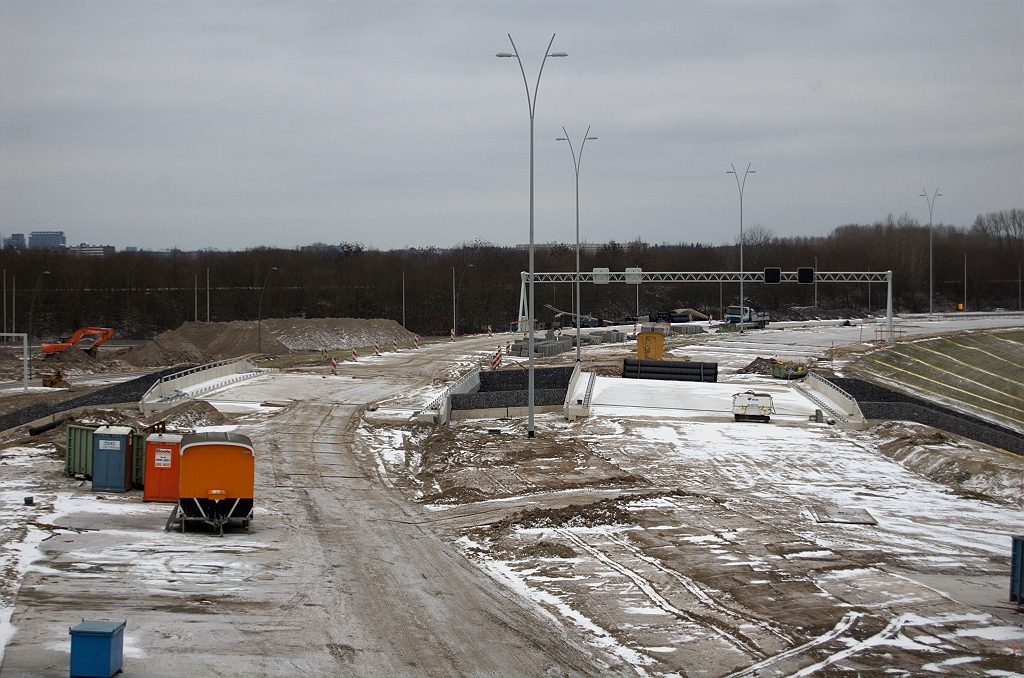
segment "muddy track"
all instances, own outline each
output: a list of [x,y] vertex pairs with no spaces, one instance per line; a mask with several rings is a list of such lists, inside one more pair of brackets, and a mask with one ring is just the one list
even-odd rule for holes
[[614,675],[620,671],[622,662],[576,644],[561,628],[554,625],[532,605],[496,583],[425,526],[421,508],[410,504],[380,482],[373,457],[362,451],[355,438],[363,406],[312,404],[283,413],[263,445],[274,450],[276,486],[295,495],[295,507],[317,543],[304,554],[321,573],[320,585],[289,602],[296,609],[314,608],[330,616],[328,654],[351,675]]

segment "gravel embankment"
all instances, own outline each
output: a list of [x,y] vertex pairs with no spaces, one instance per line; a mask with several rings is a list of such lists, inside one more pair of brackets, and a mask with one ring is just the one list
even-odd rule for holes
[[53,404],[47,403],[38,403],[15,411],[0,417],[0,431],[4,431],[50,415],[84,406],[102,405],[137,401],[162,377],[187,369],[194,365],[178,365],[160,371],[147,374],[132,380],[110,386],[90,393]]
[[1012,430],[984,420],[858,379],[848,378],[829,378],[830,381],[847,392],[856,399],[865,418],[910,421],[916,422],[1024,456],[1024,437]]

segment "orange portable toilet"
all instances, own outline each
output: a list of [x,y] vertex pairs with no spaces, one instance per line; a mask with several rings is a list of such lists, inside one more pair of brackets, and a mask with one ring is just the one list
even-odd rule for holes
[[156,433],[148,436],[146,442],[145,457],[146,463],[143,500],[147,501],[168,502],[176,502],[178,498],[179,474],[179,452],[182,435]]
[[223,524],[236,524],[251,530],[253,508],[255,463],[253,447],[249,437],[234,433],[213,432],[184,435],[180,444],[178,502],[167,524],[168,529],[179,513],[182,532],[189,521],[209,524],[223,534]]

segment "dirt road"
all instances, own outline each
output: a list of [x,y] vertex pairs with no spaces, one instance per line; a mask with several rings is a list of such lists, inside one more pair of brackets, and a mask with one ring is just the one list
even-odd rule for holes
[[[46,565],[26,573],[11,621],[19,630],[7,647],[2,676],[67,675],[67,628],[83,618],[127,618],[126,670],[137,676],[240,675],[470,676],[475,675],[617,675],[623,662],[576,643],[535,605],[502,587],[430,530],[426,508],[405,501],[378,478],[374,456],[361,449],[354,436],[364,404],[427,385],[452,365],[420,354],[407,354],[407,359],[374,369],[374,379],[282,374],[232,391],[232,397],[260,399],[264,391],[290,395],[296,402],[276,416],[240,426],[258,449],[256,531],[254,535],[162,532],[167,505],[140,504],[136,497],[109,495],[104,499],[57,477],[36,492],[41,556]],[[348,370],[360,378],[358,364]]]

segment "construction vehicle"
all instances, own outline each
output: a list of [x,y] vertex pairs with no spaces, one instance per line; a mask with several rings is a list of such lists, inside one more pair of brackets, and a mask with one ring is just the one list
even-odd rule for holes
[[776,414],[771,394],[757,393],[751,390],[742,393],[738,393],[733,396],[732,410],[736,421],[757,421],[766,423],[770,421],[770,414]]
[[[747,328],[763,328],[768,326],[769,322],[769,313],[757,311],[749,306],[743,306],[742,323]],[[741,324],[741,311],[739,306],[727,306],[725,313],[725,322],[732,324]]]
[[57,368],[50,372],[44,373],[42,375],[42,385],[45,387],[58,387],[67,385],[64,381],[64,375],[61,369]]
[[64,351],[72,346],[77,346],[84,340],[90,343],[82,345],[82,349],[91,356],[95,358],[97,348],[106,341],[113,337],[114,330],[110,328],[92,327],[85,327],[78,330],[68,338],[56,343],[41,343],[41,351],[45,354],[52,354]]
[[790,361],[771,359],[771,375],[775,378],[790,380],[804,378],[807,374],[807,366]]

